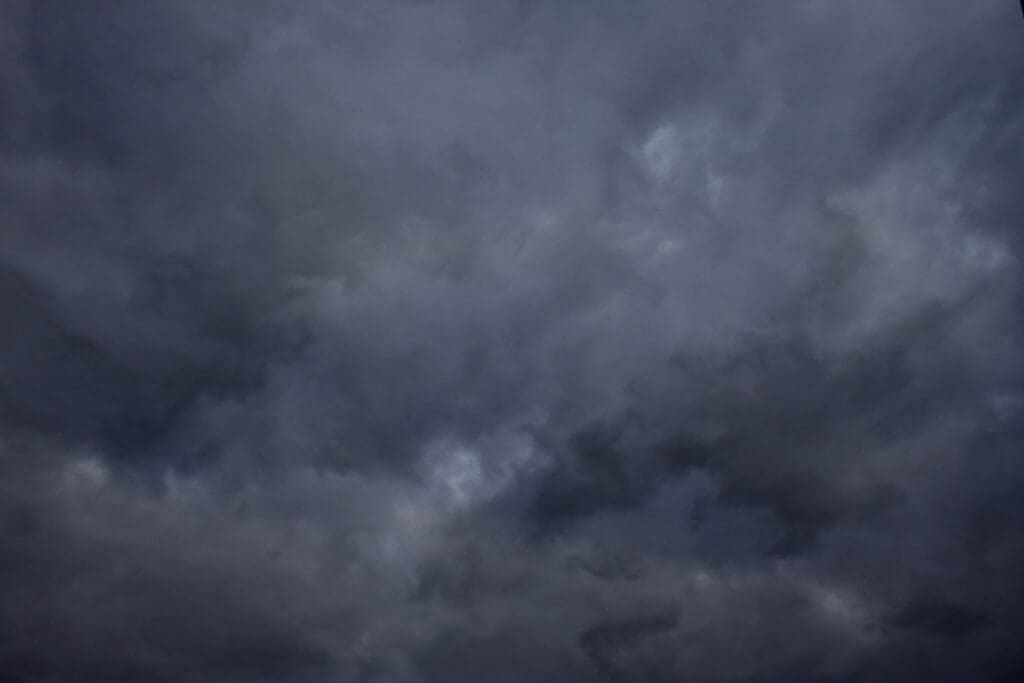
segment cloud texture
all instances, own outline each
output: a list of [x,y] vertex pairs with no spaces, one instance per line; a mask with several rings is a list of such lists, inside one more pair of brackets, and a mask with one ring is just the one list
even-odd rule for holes
[[0,7],[0,500],[0,678],[9,681],[723,682],[1014,681],[1024,676],[1024,326],[1020,270],[1024,247],[1024,26],[1015,3],[993,0],[719,2],[502,0],[33,2]]

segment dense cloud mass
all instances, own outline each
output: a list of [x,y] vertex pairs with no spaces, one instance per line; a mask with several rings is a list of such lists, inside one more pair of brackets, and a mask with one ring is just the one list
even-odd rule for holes
[[1024,20],[1011,0],[720,1],[628,0],[9,1],[0,6],[0,610],[0,680],[15,682],[760,682],[1024,681],[1024,305],[1020,267],[1024,251]]

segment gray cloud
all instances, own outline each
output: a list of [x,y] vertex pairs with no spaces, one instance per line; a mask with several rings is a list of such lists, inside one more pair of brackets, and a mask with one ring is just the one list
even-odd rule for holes
[[718,3],[506,2],[111,2],[10,2],[0,12],[3,125],[0,145],[0,453],[0,679],[20,681],[1011,681],[1024,669],[1021,424],[1024,402],[1020,284],[1024,25],[1011,2]]

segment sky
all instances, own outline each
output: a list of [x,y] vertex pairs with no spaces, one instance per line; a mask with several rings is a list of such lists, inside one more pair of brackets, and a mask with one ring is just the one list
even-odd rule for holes
[[1024,308],[1020,263],[1024,253],[1024,19],[1012,0],[717,1],[635,0],[153,0],[148,2],[11,0],[0,6],[0,680],[24,682],[225,683],[505,683],[1006,682],[1024,680]]

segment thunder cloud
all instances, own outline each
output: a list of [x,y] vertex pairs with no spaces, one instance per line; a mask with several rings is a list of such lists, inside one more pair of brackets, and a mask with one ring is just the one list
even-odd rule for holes
[[1024,21],[1010,0],[724,1],[627,0],[179,0],[172,2],[8,0],[0,12],[0,680],[18,682],[664,683],[1024,681],[1024,231]]

